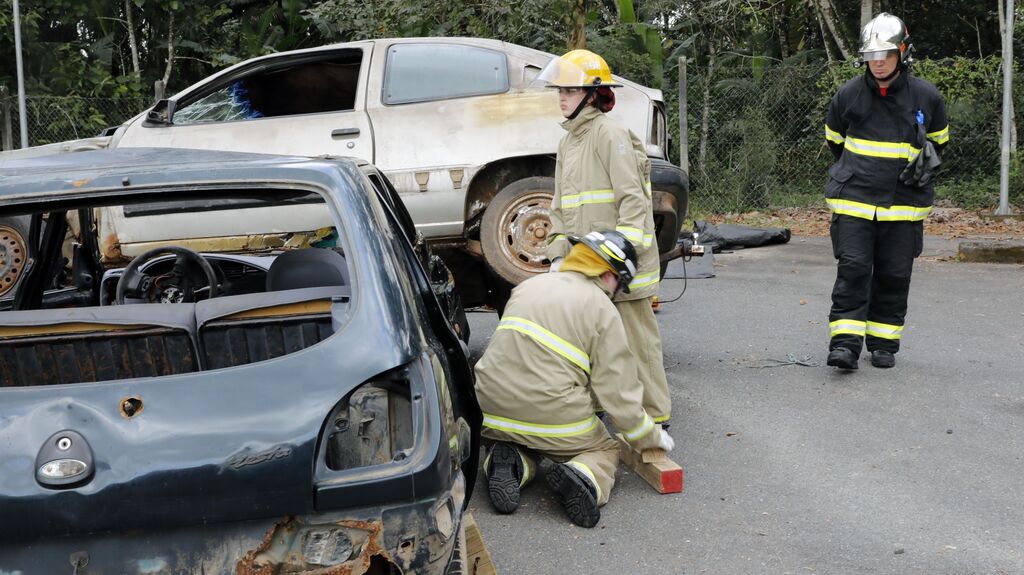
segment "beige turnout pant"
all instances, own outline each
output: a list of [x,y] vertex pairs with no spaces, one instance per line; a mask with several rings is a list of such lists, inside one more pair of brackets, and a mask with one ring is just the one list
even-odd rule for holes
[[[565,463],[580,471],[592,481],[597,488],[598,505],[605,505],[615,482],[615,474],[619,460],[618,444],[609,434],[603,425],[599,424],[584,434],[570,437],[549,437],[515,434],[484,427],[482,434],[485,439],[511,444],[516,449],[523,461],[526,472],[521,483],[521,488],[537,476],[540,456],[546,457],[557,463]],[[484,462],[485,473],[490,455],[490,448]]]
[[667,422],[671,416],[671,400],[663,360],[662,343],[658,326],[652,307],[652,297],[628,301],[615,302],[625,328],[627,339],[637,361],[638,371],[638,378],[644,389],[643,407],[657,423]]

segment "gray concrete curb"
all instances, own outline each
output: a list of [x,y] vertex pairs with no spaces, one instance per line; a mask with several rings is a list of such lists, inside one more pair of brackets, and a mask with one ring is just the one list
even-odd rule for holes
[[962,262],[1024,264],[1024,241],[1016,240],[1006,241],[978,241],[960,242],[958,249],[958,259]]

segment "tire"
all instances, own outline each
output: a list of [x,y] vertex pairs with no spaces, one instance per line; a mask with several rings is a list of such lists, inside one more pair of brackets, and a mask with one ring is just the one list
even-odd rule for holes
[[486,264],[497,277],[513,286],[533,276],[547,271],[550,263],[546,257],[547,237],[551,227],[549,215],[550,205],[554,190],[554,177],[535,176],[518,180],[504,187],[488,204],[481,223],[481,246]]
[[0,219],[0,297],[12,295],[15,289],[22,281],[28,256],[28,241],[31,218],[27,216],[12,217]]
[[444,575],[469,575],[470,569],[467,552],[467,547],[465,523],[465,517],[463,517],[456,540],[455,547],[451,561]]

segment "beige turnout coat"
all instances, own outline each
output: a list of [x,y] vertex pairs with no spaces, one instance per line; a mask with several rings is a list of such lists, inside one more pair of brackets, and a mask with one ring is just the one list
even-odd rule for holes
[[571,247],[565,239],[565,234],[584,235],[592,231],[617,230],[635,245],[638,256],[638,273],[630,284],[631,294],[619,293],[616,302],[648,298],[657,294],[660,266],[653,219],[650,183],[650,163],[643,145],[637,136],[592,106],[588,106],[575,118],[561,124],[568,132],[560,142],[555,171],[555,188],[550,215],[552,227],[546,256],[552,260],[566,255]]
[[571,271],[539,275],[522,282],[513,290],[497,329],[483,356],[476,365],[476,392],[484,417],[485,436],[489,429],[523,439],[519,442],[538,449],[569,450],[607,432],[595,413],[595,399],[611,417],[617,429],[639,449],[654,447],[661,436],[653,430],[660,429],[642,407],[643,389],[636,376],[636,367],[619,314],[599,280]]

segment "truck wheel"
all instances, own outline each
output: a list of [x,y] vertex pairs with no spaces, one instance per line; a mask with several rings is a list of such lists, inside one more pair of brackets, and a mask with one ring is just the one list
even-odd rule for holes
[[554,177],[535,176],[518,180],[504,187],[491,201],[487,207],[481,223],[481,247],[487,265],[502,280],[515,285],[536,274],[546,272],[550,263],[546,255],[547,239],[551,226],[549,211],[554,189]]
[[0,219],[0,297],[4,296],[13,291],[20,282],[23,276],[24,269],[28,254],[28,241],[30,221],[29,215]]

